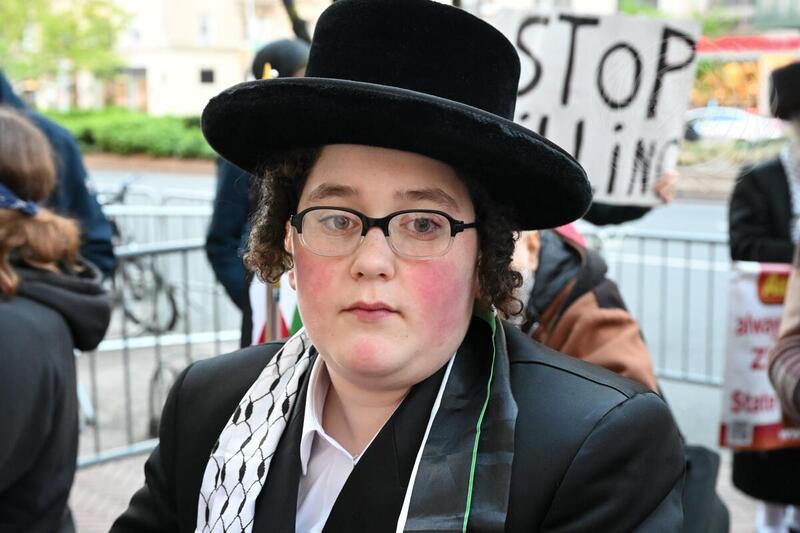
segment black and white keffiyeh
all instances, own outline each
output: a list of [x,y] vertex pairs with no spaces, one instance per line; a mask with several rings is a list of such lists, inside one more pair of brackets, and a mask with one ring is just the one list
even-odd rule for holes
[[273,455],[291,414],[303,376],[309,365],[312,355],[312,348],[303,329],[293,336],[267,365],[243,398],[214,445],[203,478],[198,505],[197,533],[240,531],[251,532],[253,523],[256,501],[265,481]]
[[[508,503],[517,408],[511,392],[508,360],[501,323],[493,316],[474,318],[467,336],[451,366],[433,418],[422,444],[409,484],[403,511],[399,517],[397,531],[466,532],[468,526],[487,532],[503,532]],[[198,504],[196,533],[252,532],[256,502],[267,478],[271,461],[294,408],[303,379],[316,352],[303,329],[293,336],[267,365],[240,402],[213,448],[204,473]]]

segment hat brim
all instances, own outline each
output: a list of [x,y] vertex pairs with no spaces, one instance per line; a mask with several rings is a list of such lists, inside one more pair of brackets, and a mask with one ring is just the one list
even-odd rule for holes
[[270,156],[287,148],[320,146],[330,144],[359,144],[398,149],[422,154],[455,166],[474,170],[483,181],[489,194],[503,207],[507,207],[518,229],[541,229],[559,226],[580,218],[590,206],[592,192],[584,170],[569,154],[543,137],[509,120],[467,105],[414,91],[368,83],[326,78],[280,78],[241,83],[211,99],[203,112],[202,130],[210,145],[225,159],[253,174],[258,174]]

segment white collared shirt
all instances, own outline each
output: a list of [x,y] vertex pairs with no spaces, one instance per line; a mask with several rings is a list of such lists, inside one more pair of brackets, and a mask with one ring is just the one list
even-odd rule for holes
[[326,398],[330,385],[330,378],[324,361],[319,356],[312,367],[306,400],[303,427],[300,445],[300,456],[302,473],[299,483],[297,504],[296,533],[318,533],[322,531],[332,508],[340,492],[363,453],[354,457],[332,437],[326,433],[322,425],[322,416]]
[[[318,356],[311,370],[306,400],[300,448],[301,474],[298,490],[296,522],[296,533],[320,533],[324,527],[330,513],[343,487],[358,461],[380,431],[380,428],[373,436],[370,442],[358,456],[354,457],[332,437],[326,433],[322,425],[322,417],[326,398],[330,385],[330,379],[325,363]],[[427,428],[419,451],[423,449],[433,420],[437,412],[441,399],[456,354],[450,359],[435,402],[430,414]],[[412,489],[421,454],[418,452],[408,489]],[[407,513],[408,501],[405,501],[402,514]]]

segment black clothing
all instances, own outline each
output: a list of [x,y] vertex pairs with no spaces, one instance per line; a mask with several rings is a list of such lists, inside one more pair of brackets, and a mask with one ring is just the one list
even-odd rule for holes
[[[515,450],[506,531],[679,531],[683,520],[681,498],[684,470],[684,453],[675,424],[661,397],[644,387],[601,368],[552,351],[533,341],[508,324],[497,345],[497,356],[510,358],[512,392],[519,409],[515,434]],[[146,485],[131,499],[131,505],[112,527],[112,532],[194,531],[197,515],[199,491],[210,450],[241,398],[282,344],[270,343],[195,363],[181,374],[168,398],[162,419],[160,444],[145,465]],[[425,400],[425,408],[399,408],[386,427],[396,428],[408,418],[407,445],[390,446],[381,439],[375,449],[368,448],[365,458],[381,449],[382,461],[357,464],[331,512],[327,531],[386,531],[374,524],[386,524],[393,531],[397,501],[402,502],[404,472],[430,412]],[[254,532],[293,532],[299,474],[299,429],[302,425],[304,402],[298,398],[257,504]],[[398,466],[397,476],[382,462],[393,460]],[[382,498],[364,496],[376,490]],[[307,390],[307,379],[300,392]]]
[[597,226],[620,224],[639,219],[653,209],[651,207],[630,205],[617,205],[593,202],[586,214],[584,214],[583,219]]
[[246,271],[241,257],[246,246],[249,229],[248,221],[255,202],[250,193],[250,174],[219,157],[217,163],[217,186],[212,216],[208,229],[205,246],[206,254],[218,281],[222,284],[231,299],[242,311],[247,304],[247,295]]
[[100,272],[87,266],[83,274],[59,274],[19,267],[15,270],[22,277],[15,297],[0,300],[0,417],[3,421],[3,432],[0,441],[0,533],[50,533],[72,531],[72,523],[67,504],[76,466],[78,438],[78,425],[74,347],[86,350],[95,348],[104,335],[110,319],[110,300],[100,284]]
[[397,149],[424,155],[459,168],[466,167],[486,186],[486,193],[505,209],[514,229],[522,230],[555,227],[572,222],[583,215],[591,203],[591,186],[583,168],[570,154],[543,137],[513,121],[519,83],[520,59],[512,43],[491,25],[459,8],[429,0],[340,0],[330,5],[317,20],[305,77],[256,80],[231,87],[209,100],[202,114],[202,131],[210,146],[224,158],[254,175],[288,148],[351,143]]
[[766,262],[791,263],[794,247],[791,239],[792,209],[789,187],[785,171],[779,157],[764,163],[744,169],[738,178],[730,199],[729,214],[730,253],[733,260]]
[[[786,174],[779,157],[744,170],[738,179],[731,198],[729,212],[730,252],[732,260],[791,263],[794,247],[791,238],[791,220],[792,206]],[[733,456],[733,483],[738,489],[755,498],[766,501],[785,504],[800,504],[800,493],[796,487],[796,481],[800,475],[800,448],[766,452],[735,452]]]
[[757,499],[774,503],[790,505],[800,505],[800,492],[797,484],[800,477],[800,448],[789,448],[765,452],[734,452],[733,457],[732,477],[734,486],[743,492]]
[[800,112],[800,62],[795,62],[774,70],[770,75],[770,108],[774,116],[780,119],[787,121],[796,117]]

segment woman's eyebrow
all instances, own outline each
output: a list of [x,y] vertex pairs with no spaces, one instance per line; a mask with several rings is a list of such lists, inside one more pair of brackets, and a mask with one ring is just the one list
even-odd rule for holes
[[316,187],[309,193],[308,200],[311,201],[320,201],[325,199],[337,197],[340,198],[349,198],[359,196],[359,192],[356,188],[349,186],[325,183],[323,183]]
[[418,189],[401,191],[397,191],[394,196],[399,199],[418,201],[430,201],[438,204],[443,207],[457,211],[458,205],[455,199],[440,188],[429,188],[425,189]]

